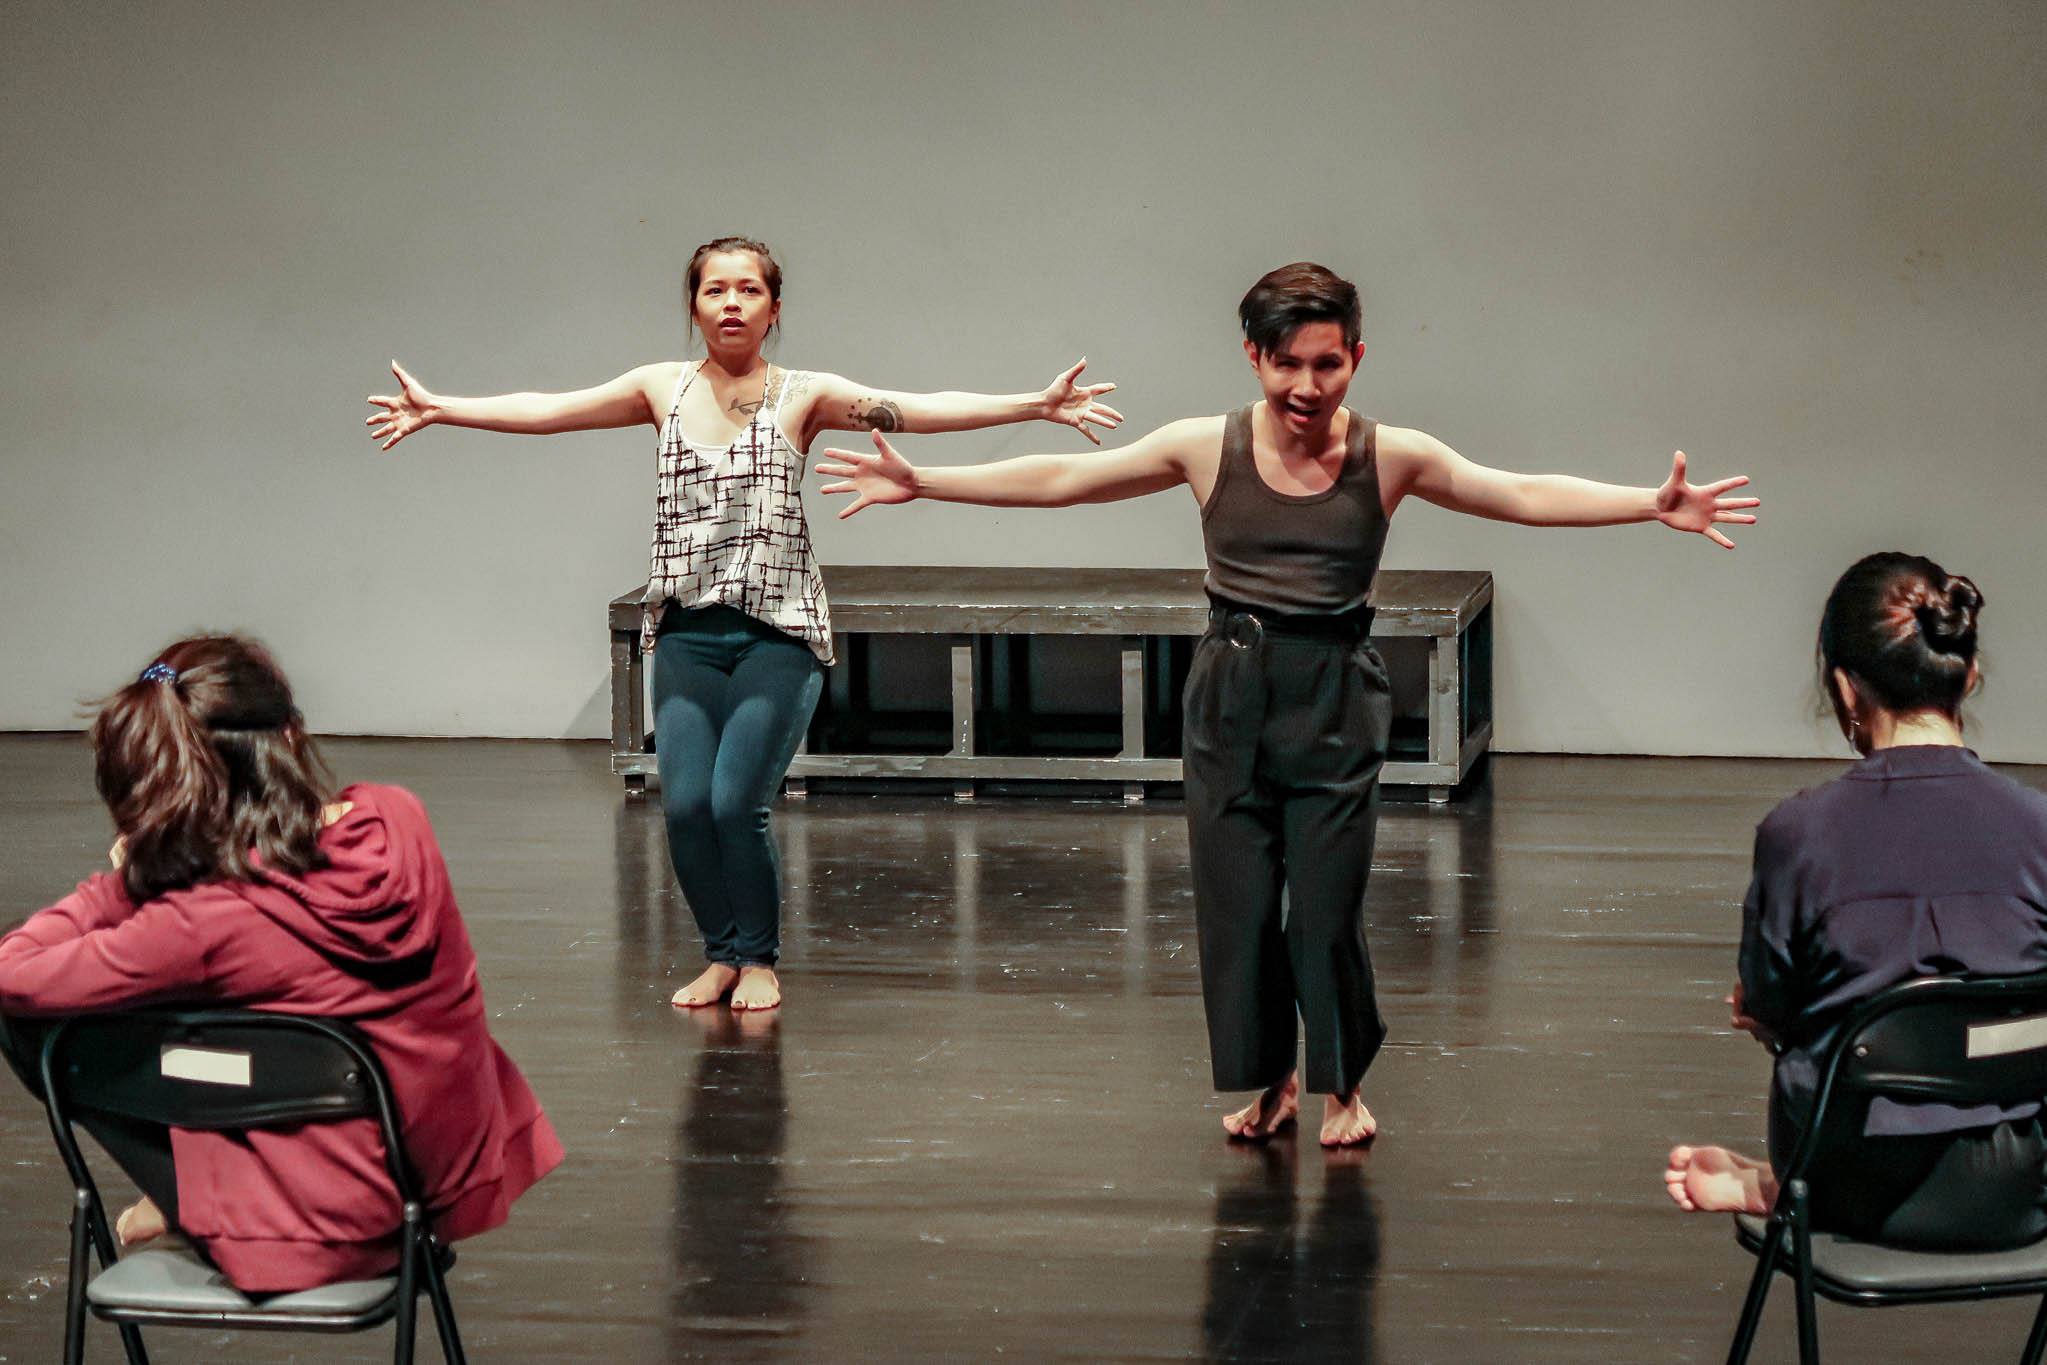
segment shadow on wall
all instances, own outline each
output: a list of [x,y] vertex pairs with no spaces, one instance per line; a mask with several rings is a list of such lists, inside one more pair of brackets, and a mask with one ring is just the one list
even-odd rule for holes
[[611,731],[610,702],[611,687],[608,671],[600,679],[584,702],[576,711],[560,737],[575,739],[609,737]]

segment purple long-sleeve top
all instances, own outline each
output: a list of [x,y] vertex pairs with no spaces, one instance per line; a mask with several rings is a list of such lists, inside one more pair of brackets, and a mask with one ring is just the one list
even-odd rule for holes
[[[1773,1034],[1780,1043],[1772,1086],[1770,1140],[1773,1158],[1782,1161],[1809,1118],[1821,1063],[1837,1032],[1858,1005],[1894,983],[1942,973],[2015,974],[2047,969],[2047,796],[1991,770],[1970,749],[1928,745],[1878,749],[1835,780],[1784,800],[1757,828],[1751,886],[1745,901],[1739,968],[1747,1012]],[[1977,1127],[2040,1113],[2038,1102],[2006,1108],[1897,1103],[1873,1100],[1865,1130],[1868,1135],[1929,1134]]]

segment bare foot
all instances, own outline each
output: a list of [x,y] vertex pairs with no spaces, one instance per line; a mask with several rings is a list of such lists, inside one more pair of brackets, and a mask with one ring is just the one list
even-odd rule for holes
[[1265,1141],[1294,1122],[1297,1118],[1299,1105],[1297,1075],[1290,1072],[1283,1082],[1264,1091],[1247,1106],[1224,1117],[1223,1125],[1231,1137],[1247,1141]]
[[693,1009],[717,1004],[732,992],[740,977],[739,970],[729,964],[713,963],[696,979],[673,995],[671,1004],[679,1008]]
[[1719,1146],[1680,1146],[1672,1148],[1664,1175],[1667,1194],[1684,1211],[1769,1213],[1775,1203],[1779,1186],[1769,1165]]
[[1348,1097],[1326,1096],[1319,1141],[1325,1148],[1351,1147],[1370,1142],[1377,1133],[1376,1121],[1363,1102],[1359,1091],[1354,1090]]
[[122,1247],[133,1247],[165,1236],[169,1230],[167,1220],[159,1207],[146,1197],[123,1210],[116,1220],[115,1229],[116,1236]]
[[778,977],[772,968],[764,965],[748,964],[739,969],[738,982],[731,995],[731,1006],[734,1011],[759,1011],[776,1009],[781,1003],[782,997]]

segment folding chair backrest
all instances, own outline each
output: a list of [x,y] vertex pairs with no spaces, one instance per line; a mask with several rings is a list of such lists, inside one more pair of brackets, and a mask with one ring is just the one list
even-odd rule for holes
[[246,1129],[378,1115],[378,1084],[374,1058],[361,1041],[329,1021],[247,1012],[150,1011],[118,1015],[77,1017],[60,1026],[48,1039],[49,1078],[69,1111],[84,1110],[191,1129]]
[[82,1016],[58,1023],[44,1038],[42,1076],[52,1129],[75,1182],[90,1184],[69,1125],[79,1110],[191,1129],[259,1129],[370,1116],[381,1125],[387,1170],[402,1201],[417,1201],[417,1181],[402,1147],[398,1113],[385,1072],[365,1038],[343,1021],[247,1010],[151,1010],[116,1015]]
[[1870,1100],[1879,1097],[1907,1103],[1939,1103],[1957,1106],[2010,1105],[2047,1099],[2047,972],[2018,977],[1989,978],[1935,977],[1901,983],[1868,1001],[1844,1027],[1823,1069],[1809,1139],[1791,1165],[1825,1164],[1824,1152],[1861,1136]]

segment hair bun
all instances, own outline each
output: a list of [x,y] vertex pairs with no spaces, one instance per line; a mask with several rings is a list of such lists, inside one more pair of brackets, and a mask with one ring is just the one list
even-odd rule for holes
[[1972,650],[1977,630],[1977,617],[1984,600],[1977,586],[1967,577],[1956,576],[1948,578],[1942,586],[1929,592],[1926,599],[1914,609],[1922,634],[1929,648],[1937,652],[1951,654],[1967,654]]

